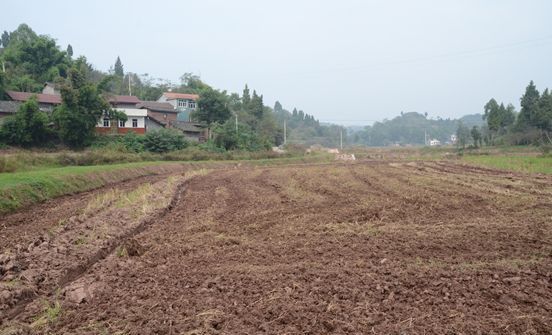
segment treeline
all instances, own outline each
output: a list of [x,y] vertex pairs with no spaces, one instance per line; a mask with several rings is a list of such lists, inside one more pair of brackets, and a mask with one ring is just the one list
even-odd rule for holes
[[511,144],[515,145],[528,144],[552,144],[552,94],[547,87],[541,94],[537,89],[533,81],[531,81],[520,99],[521,111],[520,109],[519,114],[511,103],[506,106],[502,103],[499,104],[494,98],[485,104],[484,109],[484,118],[487,123],[487,132],[482,135],[485,141],[488,145],[505,144]]
[[356,144],[372,146],[407,145],[424,145],[431,139],[437,139],[443,144],[451,141],[451,135],[456,134],[457,128],[461,124],[480,127],[484,122],[481,114],[468,115],[458,119],[444,119],[438,118],[434,119],[428,118],[427,114],[422,114],[415,112],[411,112],[405,113],[401,112],[401,115],[389,120],[385,120],[382,122],[376,122],[371,126],[367,126],[363,130],[352,133],[349,139],[351,143]]
[[196,75],[189,73],[182,75],[178,84],[144,74],[140,75],[125,71],[122,60],[118,56],[108,72],[99,71],[83,56],[74,59],[71,44],[63,51],[51,37],[37,34],[28,25],[22,24],[13,32],[4,32],[1,37],[0,60],[0,99],[5,98],[5,91],[10,90],[39,93],[45,82],[52,82],[61,88],[62,104],[51,113],[40,112],[36,101],[23,104],[17,114],[5,121],[0,129],[0,140],[9,144],[27,146],[43,145],[47,143],[61,143],[74,147],[90,146],[95,137],[94,129],[97,122],[104,114],[119,120],[127,117],[112,110],[107,102],[109,94],[134,95],[145,101],[156,101],[164,92],[191,93],[199,94],[198,108],[192,115],[193,120],[204,123],[209,130],[209,140],[212,145],[225,150],[257,150],[266,149],[284,142],[284,119],[287,123],[288,141],[292,143],[308,144],[337,145],[339,131],[337,127],[321,125],[313,116],[294,109],[291,113],[283,109],[279,101],[273,109],[264,105],[262,94],[250,90],[246,85],[241,95],[215,89],[205,83]]

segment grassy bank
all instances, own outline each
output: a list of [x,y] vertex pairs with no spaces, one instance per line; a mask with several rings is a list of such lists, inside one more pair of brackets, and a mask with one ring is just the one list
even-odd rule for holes
[[175,162],[159,161],[87,166],[48,167],[42,168],[35,166],[31,170],[8,173],[0,173],[0,214],[4,214],[26,206],[63,195],[81,192],[142,176],[171,173],[204,168],[219,168],[230,167],[240,164],[247,166],[258,166],[326,162],[334,159],[332,155],[320,155],[287,157],[275,159],[266,159],[235,161],[199,161]]
[[552,156],[508,155],[464,155],[462,160],[471,164],[488,167],[527,173],[535,173],[552,174]]
[[85,191],[109,184],[123,181],[142,176],[169,173],[183,168],[180,164],[160,162],[141,162],[134,163],[94,166],[51,168],[39,170],[0,174],[0,214],[9,212],[21,207],[63,195]]
[[14,172],[40,170],[47,168],[56,168],[68,166],[80,166],[101,165],[122,163],[168,161],[223,161],[244,160],[275,159],[297,157],[301,157],[304,151],[289,152],[285,154],[280,154],[270,151],[258,151],[254,152],[242,151],[235,151],[213,152],[202,149],[196,146],[177,151],[162,153],[141,152],[137,153],[121,150],[107,148],[91,149],[80,151],[41,152],[19,149],[0,151],[0,173],[5,172]]

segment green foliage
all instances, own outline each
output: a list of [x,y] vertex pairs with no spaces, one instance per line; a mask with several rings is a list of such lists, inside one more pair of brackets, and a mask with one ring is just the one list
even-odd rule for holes
[[32,92],[37,92],[41,89],[44,82],[49,81],[55,81],[57,78],[66,76],[69,62],[65,52],[60,51],[54,40],[47,36],[38,36],[29,26],[22,24],[13,32],[7,35],[8,44],[3,53],[2,56],[6,69],[6,88]]
[[137,135],[134,131],[130,131],[125,134],[125,135],[122,140],[122,142],[124,145],[125,149],[131,152],[139,153],[144,151],[144,137]]
[[450,135],[455,134],[458,127],[459,123],[463,123],[466,127],[481,126],[483,122],[481,114],[469,115],[457,120],[445,119],[428,119],[425,115],[414,112],[408,112],[396,117],[391,120],[385,120],[382,122],[375,122],[372,126],[368,126],[362,131],[356,132],[353,137],[353,142],[373,146],[386,146],[394,144],[413,144],[424,145],[426,136],[437,139],[443,143],[445,143],[450,140]]
[[118,55],[115,63],[114,66],[114,74],[119,77],[123,77],[124,75],[124,68],[119,56]]
[[462,123],[460,122],[457,129],[456,133],[457,139],[457,145],[462,147],[463,150],[469,142],[470,138],[470,129]]
[[48,115],[40,110],[36,98],[33,97],[21,105],[14,116],[7,119],[2,125],[0,129],[0,139],[9,144],[23,146],[37,146],[46,144],[52,138],[53,133],[49,128],[49,119]]
[[5,48],[7,48],[9,44],[10,38],[10,33],[6,31],[4,31],[1,36],[1,37],[0,41],[2,46]]
[[143,140],[143,144],[145,149],[151,152],[157,153],[161,153],[178,150],[182,149],[188,146],[188,142],[187,142],[182,134],[178,131],[170,129],[162,129],[160,130],[146,133]]
[[235,123],[230,120],[222,125],[217,126],[214,130],[215,138],[214,143],[219,147],[229,150],[243,150],[248,151],[267,150],[271,148],[271,142],[265,138],[262,138],[248,126],[244,124],[239,124],[236,132]]
[[534,123],[535,127],[544,131],[544,132],[551,133],[552,131],[552,93],[547,89],[543,93],[540,98],[537,111],[534,116]]
[[537,125],[537,117],[539,105],[540,94],[532,80],[527,87],[525,92],[521,99],[521,108],[520,112],[518,116],[517,125],[518,129],[522,129]]
[[197,104],[198,106],[197,110],[192,114],[192,118],[198,121],[203,122],[210,126],[214,123],[224,123],[231,115],[229,108],[227,107],[226,94],[217,90],[209,89],[207,90],[203,91]]
[[471,136],[475,147],[480,146],[482,146],[482,136],[481,132],[477,126],[473,126],[471,130]]
[[69,78],[61,90],[62,98],[62,105],[57,108],[54,112],[54,117],[59,133],[61,139],[67,144],[73,147],[82,147],[89,144],[93,138],[95,126],[102,115],[109,115],[111,109],[107,101],[101,96],[97,86],[87,81],[86,78],[87,71],[86,58],[80,57],[69,71]]
[[544,155],[540,157],[536,157],[531,155],[490,155],[486,156],[478,155],[465,155],[462,159],[470,163],[495,168],[516,171],[527,173],[535,173],[552,174],[552,156],[548,156]]
[[514,107],[510,104],[505,108],[503,104],[499,104],[492,98],[485,106],[485,116],[487,120],[489,131],[489,144],[495,144],[495,138],[499,137],[501,143],[520,144],[532,144],[547,143],[552,133],[552,96],[549,90],[545,89],[541,96],[533,81],[532,80],[526,88],[525,92],[521,98],[521,109],[516,121],[516,115]]

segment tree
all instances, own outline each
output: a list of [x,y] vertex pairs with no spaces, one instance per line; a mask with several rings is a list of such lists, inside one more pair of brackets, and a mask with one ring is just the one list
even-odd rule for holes
[[519,114],[517,123],[518,129],[526,129],[527,127],[531,127],[536,126],[536,115],[538,114],[539,100],[540,96],[539,92],[533,82],[534,81],[530,81],[529,85],[528,85],[524,94],[521,98],[521,109]]
[[69,58],[72,58],[73,54],[73,49],[71,45],[72,44],[68,44],[66,52]]
[[460,122],[457,129],[456,133],[457,139],[457,145],[462,147],[463,150],[467,144],[468,144],[470,136],[470,132],[469,128],[465,126],[462,122]]
[[487,124],[490,130],[494,132],[498,131],[500,127],[500,107],[496,100],[493,98],[486,103],[484,107],[484,112],[483,119],[487,121]]
[[473,126],[471,130],[471,134],[473,141],[475,147],[478,147],[478,142],[480,147],[481,145],[482,147],[482,135],[478,127],[477,126]]
[[48,115],[44,112],[40,111],[38,103],[35,97],[32,97],[20,106],[14,117],[2,124],[2,127],[0,131],[1,137],[9,144],[24,146],[38,146],[46,143],[51,139],[53,132],[48,128],[49,120]]
[[79,57],[69,72],[68,79],[61,89],[62,103],[54,112],[54,117],[61,139],[70,146],[77,147],[81,147],[88,144],[93,136],[96,125],[99,119],[104,115],[109,116],[113,114],[109,104],[100,94],[102,88],[106,86],[104,81],[97,85],[87,81],[86,75],[88,70],[85,57]]
[[242,103],[245,108],[247,108],[248,107],[251,100],[250,93],[247,83],[243,91],[242,98]]
[[115,63],[114,66],[114,73],[116,76],[123,77],[124,75],[124,70],[123,65],[121,61],[119,56],[118,55]]
[[538,110],[535,116],[535,126],[542,131],[547,132],[552,132],[552,93],[547,88],[542,94],[539,101]]
[[283,108],[280,102],[278,101],[276,101],[273,109],[275,113],[279,113],[283,112]]
[[248,112],[255,118],[258,120],[262,118],[263,116],[263,112],[264,106],[263,101],[263,97],[262,95],[258,95],[254,89],[250,104],[249,105]]
[[22,24],[13,32],[9,36],[9,44],[4,50],[2,56],[6,70],[6,87],[10,89],[15,89],[33,92],[39,92],[45,81],[54,81],[61,77],[66,77],[66,72],[69,65],[69,61],[65,53],[60,50],[56,44],[54,39],[46,36],[38,36],[31,28],[26,25]]
[[223,123],[231,117],[231,112],[227,106],[226,95],[222,92],[216,90],[210,89],[203,92],[198,101],[196,110],[192,114],[192,118],[198,121],[207,123],[209,132],[213,123]]
[[10,33],[6,31],[5,30],[1,36],[1,40],[0,41],[3,47],[6,48],[8,47],[10,39]]

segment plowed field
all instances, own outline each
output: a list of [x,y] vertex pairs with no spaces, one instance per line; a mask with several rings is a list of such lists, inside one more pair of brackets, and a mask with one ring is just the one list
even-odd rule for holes
[[[552,334],[552,177],[511,173],[445,162],[362,162],[358,163],[213,170],[168,181],[154,180],[143,200],[120,194],[96,207],[60,198],[51,211],[42,205],[41,228],[59,226],[59,205],[83,206],[80,216],[73,216],[58,230],[15,230],[26,225],[17,218],[29,218],[22,213],[2,218],[0,273],[0,327],[23,333],[93,334]],[[145,204],[164,203],[153,208],[132,208],[141,201]],[[129,198],[123,206],[116,198]]]

